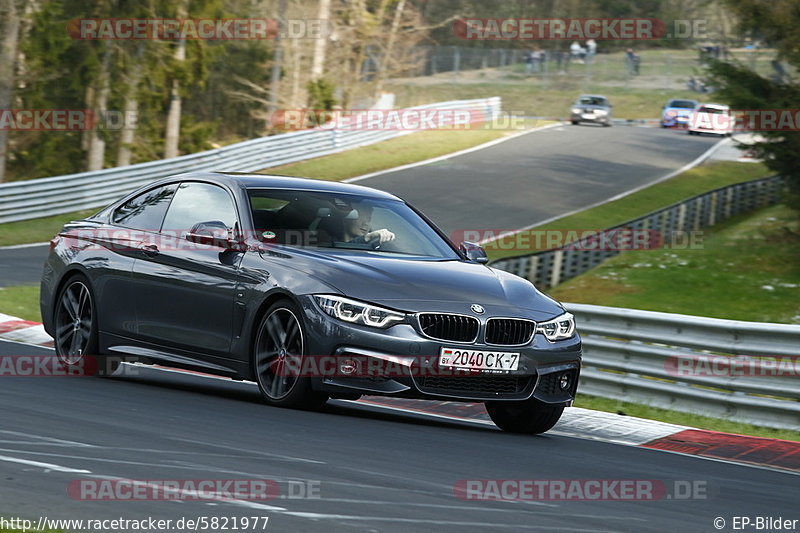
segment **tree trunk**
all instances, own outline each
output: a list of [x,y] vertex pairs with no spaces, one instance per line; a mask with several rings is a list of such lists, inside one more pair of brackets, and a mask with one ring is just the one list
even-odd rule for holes
[[131,68],[125,97],[124,110],[124,118],[125,122],[121,134],[117,155],[116,166],[126,166],[131,164],[132,147],[135,137],[136,129],[136,122],[132,123],[128,123],[129,118],[133,117],[134,121],[138,108],[138,91],[142,73],[142,58],[144,46],[141,42],[137,46],[136,52],[131,61]]
[[284,44],[280,34],[286,29],[286,22],[287,0],[280,0],[278,10],[278,32],[275,39],[275,47],[272,67],[271,71],[270,94],[270,101],[267,116],[267,127],[269,127],[272,114],[278,109],[280,98],[279,100],[280,83],[284,52],[283,50]]
[[[0,0],[0,11],[3,15],[5,22],[1,27],[3,32],[2,43],[2,49],[0,49],[0,109],[11,109],[13,95],[14,73],[18,43],[20,19],[16,4],[17,0]],[[8,135],[8,129],[0,129],[0,182],[4,182],[7,155]]]
[[315,81],[323,76],[325,63],[328,37],[324,33],[328,28],[330,17],[330,0],[320,0],[319,4],[318,19],[321,25],[323,35],[315,40],[311,73],[311,80]]
[[[180,133],[181,109],[182,101],[180,93],[180,82],[177,78],[172,80],[172,85],[170,93],[170,99],[166,122],[164,158],[172,158],[178,156],[178,148]],[[174,59],[178,62],[182,63],[186,58],[185,39],[180,39],[177,45],[175,52]],[[182,0],[178,7],[177,19],[183,19],[186,17],[187,9],[187,0]]]
[[379,98],[382,91],[384,81],[388,74],[389,66],[392,59],[393,50],[406,0],[400,0],[397,4],[381,62],[378,66],[376,74],[376,80],[375,97]]
[[[107,111],[108,103],[108,96],[110,92],[110,85],[109,74],[111,51],[110,46],[104,42],[105,49],[97,81],[99,88],[96,92],[96,100],[90,108],[94,114],[95,122]],[[87,171],[101,170],[104,166],[105,152],[106,143],[100,134],[97,123],[95,123],[89,134],[87,160]]]

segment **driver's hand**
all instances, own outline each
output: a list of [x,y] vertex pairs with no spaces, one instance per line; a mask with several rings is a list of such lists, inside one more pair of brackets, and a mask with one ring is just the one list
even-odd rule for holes
[[375,230],[368,233],[364,236],[366,241],[370,242],[374,240],[378,240],[378,243],[381,244],[391,241],[395,239],[395,234],[386,229],[378,229],[380,230]]

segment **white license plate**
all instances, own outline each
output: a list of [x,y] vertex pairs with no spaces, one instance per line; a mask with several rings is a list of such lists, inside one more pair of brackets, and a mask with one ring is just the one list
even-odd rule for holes
[[441,348],[439,363],[440,367],[462,368],[476,370],[505,371],[514,371],[518,369],[520,353],[484,351],[471,350],[455,348]]

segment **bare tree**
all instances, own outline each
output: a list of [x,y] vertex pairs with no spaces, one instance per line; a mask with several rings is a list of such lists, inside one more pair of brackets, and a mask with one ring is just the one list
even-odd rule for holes
[[[14,80],[14,75],[17,53],[20,23],[20,17],[17,4],[19,0],[0,0],[0,20],[4,21],[0,28],[3,34],[2,43],[2,49],[0,49],[0,110],[10,109],[12,104]],[[4,182],[7,153],[8,137],[8,130],[0,128],[0,182]]]
[[[94,93],[95,97],[93,102],[87,102],[96,119],[103,115],[107,111],[108,105],[108,98],[110,91],[110,70],[111,47],[104,41],[102,41],[104,48],[100,69],[96,81],[98,88]],[[97,127],[98,125],[96,120],[94,126],[90,129],[88,140],[87,163],[87,171],[101,170],[104,166],[105,152],[106,142]]]
[[[166,122],[164,149],[164,158],[170,158],[178,156],[178,147],[180,134],[181,108],[182,102],[180,81],[176,76],[172,81],[169,105]],[[185,39],[182,35],[177,44],[174,56],[174,60],[179,63],[183,63],[186,58],[186,44]],[[186,17],[188,10],[188,0],[181,0],[178,6],[177,19],[183,19]]]
[[138,98],[139,84],[142,77],[143,68],[142,59],[144,48],[144,43],[139,42],[136,47],[136,51],[130,61],[129,70],[126,81],[126,86],[124,106],[124,115],[126,122],[123,126],[117,153],[116,162],[116,166],[126,166],[131,164],[132,148],[135,137],[135,123],[126,123],[129,119],[137,114],[139,105]]
[[277,19],[278,23],[278,31],[274,43],[274,53],[271,71],[270,92],[270,101],[268,109],[268,115],[277,110],[279,105],[279,93],[280,89],[281,73],[283,66],[284,45],[281,33],[285,30],[287,21],[286,17],[287,7],[287,0],[279,0]]
[[323,76],[326,55],[328,36],[326,33],[328,31],[330,23],[330,8],[331,0],[320,0],[319,3],[318,17],[324,34],[315,39],[312,64],[311,73],[311,79],[316,80]]

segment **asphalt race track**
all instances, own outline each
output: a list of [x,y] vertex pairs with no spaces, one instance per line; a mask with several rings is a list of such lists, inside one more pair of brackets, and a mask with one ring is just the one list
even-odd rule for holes
[[[696,159],[719,140],[715,137],[687,136],[685,132],[655,128],[580,126],[565,125],[523,135],[484,149],[429,164],[368,178],[357,183],[397,194],[420,209],[448,233],[458,230],[504,230],[519,229],[561,214],[584,208],[640,186],[648,184]],[[38,283],[48,247],[44,246],[0,250],[0,286]]]
[[[31,518],[153,518],[269,516],[267,532],[428,532],[539,531],[586,532],[613,531],[715,531],[713,520],[720,516],[730,524],[733,516],[776,516],[796,509],[797,475],[644,449],[554,435],[529,437],[507,434],[485,425],[388,413],[347,402],[332,402],[325,412],[306,412],[278,409],[261,404],[255,385],[135,367],[136,375],[111,378],[5,378],[0,393],[0,476],[0,513]],[[465,501],[454,496],[454,485],[465,479],[616,480],[653,480],[673,487],[675,481],[698,483],[704,487],[703,499],[662,498],[655,501]],[[312,486],[314,498],[279,497],[263,502],[81,501],[67,495],[70,481],[115,478],[143,480],[202,479],[269,479],[277,481],[283,496],[288,496],[290,480],[296,497]],[[47,354],[47,349],[0,341],[0,352],[22,355]]]
[[467,229],[517,229],[589,206],[654,181],[696,159],[720,139],[710,136],[689,136],[683,131],[638,127],[564,126],[529,133],[485,149],[429,164],[358,181],[359,184],[385,190],[405,199],[420,209],[447,233]]

